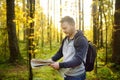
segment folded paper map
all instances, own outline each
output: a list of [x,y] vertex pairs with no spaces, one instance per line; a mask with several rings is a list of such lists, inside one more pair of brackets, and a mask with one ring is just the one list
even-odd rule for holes
[[32,58],[31,63],[32,68],[43,66],[47,66],[52,63],[52,61],[46,60],[34,59],[33,60]]

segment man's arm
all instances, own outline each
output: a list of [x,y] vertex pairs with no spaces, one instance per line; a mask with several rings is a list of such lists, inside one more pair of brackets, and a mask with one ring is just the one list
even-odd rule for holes
[[51,58],[53,61],[57,61],[58,60],[62,57],[63,57],[62,50],[62,44],[60,48],[55,55]]
[[65,41],[67,37],[66,36],[63,40],[61,45],[57,53],[51,58],[53,60],[51,61],[56,61],[60,59],[62,57],[63,57],[62,49],[63,47],[64,41]]
[[[59,68],[70,68],[70,67],[75,67],[79,65],[82,63],[82,60],[84,60],[85,57],[86,56],[86,53],[88,49],[88,43],[87,40],[84,37],[81,38],[80,37],[76,40],[77,46],[76,47],[77,47],[76,52],[72,60],[68,61],[68,62],[61,62],[61,63],[59,63]],[[83,59],[81,60],[81,59]]]

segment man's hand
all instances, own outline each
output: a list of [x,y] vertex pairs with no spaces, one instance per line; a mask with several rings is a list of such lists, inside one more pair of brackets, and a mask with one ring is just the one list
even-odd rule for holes
[[55,62],[49,65],[51,66],[51,67],[57,70],[61,67],[59,67],[59,62]]

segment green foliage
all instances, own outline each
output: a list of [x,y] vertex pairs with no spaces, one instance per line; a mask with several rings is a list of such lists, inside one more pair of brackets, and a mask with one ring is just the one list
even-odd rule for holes
[[[0,67],[0,74],[1,72],[0,76],[0,80],[28,80],[28,72],[26,66],[24,66],[18,65],[14,66],[10,64],[2,64]],[[8,68],[8,66],[9,66],[9,67]]]
[[102,78],[104,80],[112,80],[113,78],[113,72],[107,67],[103,67],[99,70],[98,71],[98,76],[97,74],[98,78]]
[[[90,41],[93,42],[93,37],[90,36],[93,36],[93,30],[91,28],[90,30],[86,30],[84,34],[85,34],[86,38]],[[88,34],[89,34],[89,35],[88,36]]]
[[39,80],[39,79],[44,80],[62,80],[62,78],[59,73],[58,71],[51,69],[53,68],[47,67],[41,67],[37,69],[33,69],[34,73],[33,71],[34,76],[34,80],[38,79]]
[[[103,65],[104,63],[104,58],[106,57],[102,56],[105,54],[105,50],[104,48],[100,48],[102,49],[98,50],[98,57],[101,57],[98,60],[98,66],[97,70],[98,73],[93,72],[95,71],[89,72],[87,74],[87,80],[119,80],[120,76],[119,77],[120,71],[119,66],[109,63],[109,64],[105,66]],[[0,64],[0,73],[3,73],[1,74],[0,74],[0,78],[4,80],[9,80],[7,79],[12,80],[27,80],[28,78],[28,68],[26,63],[20,63],[24,65],[22,65],[18,66],[20,65],[13,66],[9,64],[5,63],[6,64]],[[62,80],[62,78],[58,72],[58,71],[55,70],[51,68],[46,66],[45,68],[44,66],[36,69],[33,69],[33,76],[34,80],[40,79],[43,80]],[[52,52],[49,48],[49,44],[46,43],[45,47],[43,48],[40,46],[38,46],[37,50],[38,50],[35,54],[37,59],[48,59],[54,54],[55,54],[58,49],[60,44],[58,43],[53,43],[53,48]],[[26,61],[27,57],[26,46],[26,42],[24,41],[19,41],[19,44],[21,52],[22,55],[25,60],[23,61],[28,62]]]
[[101,48],[101,50],[100,48],[97,54],[97,58],[101,61],[105,61],[105,48]]
[[89,73],[88,71],[87,76],[87,80],[119,80],[120,76],[119,73],[120,75],[120,71],[114,71],[110,68],[111,67],[107,65],[105,66],[104,66],[100,68],[98,68],[98,72],[97,73],[93,73],[95,72],[93,71]]
[[[34,19],[30,18],[27,12],[28,12],[28,10],[25,6],[25,10],[22,9],[22,2],[21,0],[17,0],[15,3],[15,17],[16,27],[17,35],[19,42],[20,51],[23,58],[24,59],[18,62],[19,63],[23,65],[14,65],[14,66],[10,64],[5,62],[5,61],[9,59],[9,49],[7,32],[6,25],[6,5],[4,0],[2,0],[0,4],[0,48],[0,80],[28,80],[28,73],[29,75],[28,68],[28,48],[27,43],[28,45],[27,39],[32,38],[35,40],[32,42],[34,49],[32,56],[33,55],[35,54],[35,58],[38,59],[48,59],[52,57],[52,55],[54,55],[59,48],[60,44],[59,42],[60,38],[60,34],[58,26],[57,27],[53,21],[53,18],[49,16],[49,22],[48,20],[48,16],[46,16],[43,12],[43,10],[40,5],[39,0],[35,0],[37,1],[36,6],[35,17]],[[98,23],[97,29],[99,29],[99,31],[103,31],[103,43],[104,47],[100,48],[99,49],[97,55],[97,73],[94,72],[94,71],[87,73],[87,80],[119,80],[120,78],[119,73],[120,75],[120,66],[113,63],[111,63],[112,49],[111,50],[112,37],[113,15],[114,14],[109,12],[111,11],[112,13],[112,7],[113,9],[112,2],[111,4],[110,0],[103,0],[102,11],[103,9],[104,14],[102,14],[102,23],[103,21],[102,29],[100,29],[100,22],[96,22]],[[33,69],[33,76],[34,80],[62,80],[62,79],[59,73],[55,70],[47,66],[48,67],[41,67],[37,69]],[[108,50],[108,64],[106,65],[104,65],[106,56],[105,54],[106,50],[105,51],[106,35],[106,28],[108,28],[107,36]],[[29,24],[33,22],[35,22],[34,31],[34,33],[32,37],[28,37],[27,30],[27,29],[31,29],[30,28]],[[91,29],[85,31],[85,36],[89,39],[87,40],[93,41],[93,31],[91,26]],[[51,40],[51,44],[52,50],[50,50],[50,42]],[[93,3],[98,5],[100,5],[97,3]],[[99,14],[99,13],[100,12],[96,13]],[[95,16],[98,17],[98,15]],[[97,43],[96,46],[98,46]],[[105,20],[106,17],[106,22]],[[107,23],[107,27],[106,25]]]

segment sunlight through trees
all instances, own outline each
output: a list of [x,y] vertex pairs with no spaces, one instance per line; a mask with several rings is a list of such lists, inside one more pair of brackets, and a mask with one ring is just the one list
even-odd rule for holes
[[[35,58],[38,59],[49,59],[59,48],[63,39],[66,35],[63,32],[61,28],[60,21],[62,17],[66,16],[70,16],[74,18],[76,25],[77,29],[82,31],[85,35],[89,41],[93,42],[97,49],[97,57],[94,71],[90,73],[87,73],[88,77],[87,75],[88,80],[117,80],[120,76],[118,75],[120,72],[116,71],[120,69],[119,67],[120,59],[120,28],[120,19],[119,21],[120,13],[120,0],[0,0],[0,80],[9,80],[7,79],[14,80],[37,80],[37,78],[43,80],[61,80],[61,77],[60,77],[58,72],[48,67],[43,68],[41,67],[40,69],[36,70],[32,69],[31,64],[31,59]],[[11,71],[11,76],[10,74]],[[104,74],[105,76],[102,75]],[[53,76],[56,75],[58,76]]]

